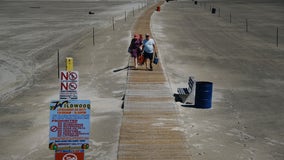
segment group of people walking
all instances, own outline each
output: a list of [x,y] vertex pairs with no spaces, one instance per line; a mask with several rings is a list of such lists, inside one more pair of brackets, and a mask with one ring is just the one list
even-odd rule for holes
[[[152,63],[153,61],[154,56],[157,57],[157,48],[155,42],[151,37],[150,39],[150,34],[146,33],[145,35],[145,39],[143,39],[143,35],[141,34],[134,34],[134,36],[132,40],[131,41],[128,51],[134,59],[134,65],[133,65],[135,69],[138,69],[138,64],[141,65],[145,64],[146,68],[146,70],[148,70],[152,71],[153,69]],[[142,60],[138,62],[138,57],[143,59]]]

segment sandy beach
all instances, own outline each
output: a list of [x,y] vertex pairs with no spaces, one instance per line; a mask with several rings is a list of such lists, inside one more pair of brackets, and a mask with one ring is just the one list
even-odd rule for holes
[[[270,159],[279,160],[284,158],[283,146],[284,142],[283,127],[284,120],[283,107],[284,76],[283,35],[281,44],[277,47],[273,38],[276,26],[283,30],[284,5],[282,1],[221,1],[209,3],[200,2],[196,5],[192,2],[186,1],[170,2],[163,5],[160,13],[152,15],[152,32],[158,44],[162,63],[172,88],[173,93],[177,93],[176,88],[181,87],[187,87],[188,76],[193,76],[198,81],[206,81],[213,82],[213,100],[211,110],[188,107],[182,107],[180,102],[176,102],[180,111],[180,120],[184,127],[184,131],[187,135],[193,160],[225,160],[229,159],[240,160],[265,160]],[[249,21],[248,32],[246,32],[245,23],[246,17]],[[210,6],[218,11],[213,15],[210,11]],[[230,24],[228,17],[230,11],[233,18]],[[220,7],[221,12],[220,17],[218,13]]]
[[[165,3],[161,7],[161,11],[153,14],[151,21],[152,34],[158,45],[161,64],[172,90],[173,95],[178,87],[186,87],[188,76],[194,76],[197,81],[209,81],[214,83],[212,109],[201,109],[189,107],[183,107],[180,102],[174,102],[180,113],[179,120],[187,137],[187,143],[190,149],[192,160],[280,160],[284,159],[284,132],[283,128],[284,120],[283,100],[284,86],[284,56],[284,39],[283,35],[284,5],[281,0],[239,0],[211,2],[200,1],[196,6],[192,0],[179,0]],[[1,38],[0,43],[0,145],[6,147],[1,147],[0,154],[0,160],[54,160],[54,151],[48,150],[49,118],[49,102],[59,98],[59,84],[57,75],[56,50],[60,50],[60,69],[64,71],[64,62],[66,55],[74,58],[75,70],[79,71],[80,78],[79,99],[90,99],[92,104],[90,148],[85,152],[85,160],[115,160],[117,156],[118,139],[122,115],[122,97],[125,91],[125,87],[127,71],[122,68],[128,67],[129,57],[127,50],[132,35],[132,28],[136,19],[145,10],[143,1],[125,1],[121,0],[109,1],[51,1],[29,2],[23,1],[0,1],[0,20],[1,24],[0,31]],[[277,26],[280,34],[278,48],[275,43],[275,35]],[[92,30],[95,26],[95,45],[93,45]],[[214,7],[218,10],[215,15],[211,13],[210,8]],[[245,27],[245,19],[249,19],[248,33]],[[112,17],[116,17],[114,31],[112,24]],[[89,10],[95,11],[95,15],[88,15]],[[123,19],[127,10],[127,21]],[[133,17],[132,8],[136,8]],[[119,73],[112,71],[122,69]],[[157,2],[153,0],[149,4]]]
[[[90,147],[85,153],[85,159],[92,159],[111,160],[116,159],[119,129],[122,115],[121,104],[125,86],[127,70],[123,70],[119,72],[113,72],[113,70],[124,68],[128,65],[129,56],[127,49],[131,39],[131,28],[137,16],[143,12],[142,6],[147,4],[140,1],[97,1],[86,1],[82,2],[74,1],[54,1],[50,3],[45,1],[37,2],[27,2],[23,1],[15,2],[3,1],[1,5],[1,13],[6,16],[0,18],[1,24],[6,24],[1,27],[1,35],[6,36],[6,40],[1,39],[1,70],[1,80],[0,131],[1,147],[0,160],[49,160],[54,159],[54,151],[48,150],[49,122],[49,103],[59,98],[59,82],[57,76],[57,48],[60,53],[60,70],[65,70],[65,57],[70,56],[74,58],[74,69],[78,71],[80,76],[79,89],[79,99],[90,99],[92,105]],[[95,45],[93,45],[92,28],[95,27]],[[13,10],[21,11],[22,15],[14,15]],[[115,17],[115,31],[112,25],[112,17]],[[90,9],[94,11],[95,15],[88,15]],[[125,22],[125,11],[127,11],[127,17]],[[39,39],[34,39],[36,35]]]

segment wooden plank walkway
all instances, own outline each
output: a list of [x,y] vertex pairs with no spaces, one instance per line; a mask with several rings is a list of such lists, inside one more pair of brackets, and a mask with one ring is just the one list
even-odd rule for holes
[[[165,77],[164,72],[160,64],[156,65],[153,65],[153,71],[146,71],[144,66],[140,66],[138,70],[128,70],[128,79],[124,102],[124,108],[118,151],[118,160],[189,160],[190,158],[189,148],[187,146],[187,141],[178,119],[178,114],[169,85]],[[157,5],[161,5],[162,1],[156,5],[148,9],[137,21],[134,29],[135,33],[150,33],[150,28],[149,26],[150,18]],[[131,61],[129,64],[133,64]]]

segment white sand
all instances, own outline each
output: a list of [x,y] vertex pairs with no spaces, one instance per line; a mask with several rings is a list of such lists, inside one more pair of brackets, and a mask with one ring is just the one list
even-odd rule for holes
[[[49,118],[49,102],[59,98],[59,82],[57,76],[57,49],[60,48],[60,69],[65,70],[64,61],[66,56],[74,57],[74,70],[79,71],[80,80],[79,85],[79,99],[90,99],[92,105],[90,147],[85,153],[86,159],[109,160],[116,159],[119,130],[122,113],[121,106],[122,102],[121,98],[125,90],[126,69],[116,73],[112,70],[123,68],[128,65],[128,57],[127,48],[131,39],[131,28],[135,19],[132,15],[133,7],[135,7],[135,16],[142,12],[136,9],[143,4],[135,0],[133,3],[121,2],[72,2],[55,2],[0,2],[1,13],[8,16],[0,18],[1,24],[1,34],[7,37],[5,41],[1,39],[0,46],[1,99],[0,110],[0,145],[6,147],[1,147],[0,154],[0,160],[54,160],[54,151],[48,150]],[[93,47],[92,30],[95,26],[95,45]],[[115,32],[112,27],[112,17],[115,17]],[[89,10],[95,10],[96,15],[88,15]],[[126,10],[128,15],[127,22],[123,22]],[[30,8],[30,6],[40,6],[40,8]],[[22,14],[14,14],[16,12]]]
[[[265,160],[269,159],[280,160],[284,158],[283,144],[284,140],[283,132],[284,116],[283,104],[284,82],[284,57],[283,35],[281,35],[282,42],[277,49],[274,39],[277,25],[283,30],[284,6],[282,1],[264,1],[239,1],[235,3],[231,1],[219,1],[215,3],[210,3],[199,5],[194,5],[193,2],[183,1],[165,3],[161,8],[161,12],[155,14],[152,18],[152,31],[157,41],[162,62],[174,94],[178,87],[187,87],[188,76],[194,76],[197,81],[213,81],[213,96],[212,109],[202,109],[181,107],[181,103],[177,103],[180,110],[180,121],[184,126],[193,160],[234,160],[247,159]],[[221,16],[211,14],[209,9],[210,5],[221,9]],[[245,32],[244,18],[249,18],[249,33]],[[228,20],[228,10],[232,12],[233,18],[231,25]]]
[[[49,116],[49,102],[58,98],[59,83],[57,78],[56,53],[59,47],[61,55],[61,69],[64,69],[64,58],[69,55],[75,58],[75,68],[80,74],[79,99],[90,99],[92,103],[92,121],[91,145],[85,156],[87,160],[111,160],[116,159],[119,130],[122,115],[121,104],[121,98],[125,89],[126,71],[114,72],[112,70],[124,68],[128,62],[128,55],[126,51],[130,41],[131,27],[135,19],[130,15],[125,25],[123,21],[125,7],[130,7],[130,11],[141,2],[125,4],[121,1],[119,6],[112,8],[113,3],[105,1],[99,6],[95,5],[90,1],[86,3],[57,2],[56,8],[53,3],[39,2],[7,2],[0,1],[0,13],[10,14],[0,18],[0,33],[1,37],[0,44],[0,86],[2,102],[0,104],[0,146],[6,146],[0,149],[1,160],[54,160],[54,151],[48,150]],[[249,28],[249,34],[243,32],[242,23],[228,24],[228,18],[219,18],[209,13],[209,3],[206,10],[200,6],[193,6],[193,1],[178,1],[167,3],[161,8],[161,12],[154,14],[152,21],[153,34],[157,41],[162,62],[173,91],[178,87],[185,87],[188,76],[194,76],[198,80],[206,80],[214,82],[213,103],[212,109],[204,110],[177,106],[181,110],[180,121],[185,127],[176,129],[184,131],[188,137],[188,144],[193,160],[205,159],[210,160],[240,159],[279,160],[284,158],[283,147],[284,143],[283,134],[283,84],[283,42],[278,49],[271,38],[273,34],[262,28],[254,31]],[[276,0],[262,2],[279,2],[277,3],[255,3],[251,0],[238,2],[232,1],[219,1],[215,6],[220,6],[222,15],[228,15],[227,11],[232,10],[233,18],[237,14],[247,15],[262,26],[283,26],[283,4]],[[117,22],[115,31],[112,31],[111,18],[118,13],[122,9],[118,17],[122,18],[122,22]],[[88,11],[94,8],[98,11],[97,18],[87,15]],[[95,46],[92,45],[92,29],[95,25]],[[30,6],[41,6],[38,10]],[[7,98],[13,98],[8,101],[3,102]],[[262,40],[268,36],[269,40]],[[283,35],[279,38],[283,41]]]

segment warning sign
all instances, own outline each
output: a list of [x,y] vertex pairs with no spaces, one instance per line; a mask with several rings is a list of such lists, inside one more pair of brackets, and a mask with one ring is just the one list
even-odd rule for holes
[[50,103],[50,115],[49,138],[49,149],[54,150],[87,149],[89,148],[90,122],[90,109],[91,105],[89,100],[55,100]]
[[84,150],[64,150],[62,151],[55,151],[55,160],[84,160]]
[[78,93],[79,79],[79,75],[78,71],[61,71],[60,76],[60,99],[78,99]]

